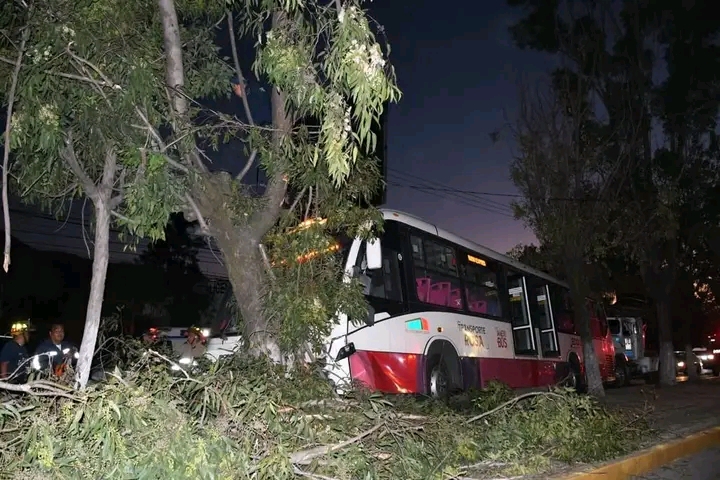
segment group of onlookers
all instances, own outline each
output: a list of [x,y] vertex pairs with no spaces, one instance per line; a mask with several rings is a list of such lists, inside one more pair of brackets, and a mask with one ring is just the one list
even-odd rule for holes
[[25,383],[31,371],[50,373],[60,377],[68,365],[74,365],[78,357],[77,349],[69,342],[65,340],[65,332],[64,325],[59,323],[52,324],[47,338],[40,343],[31,357],[27,349],[30,338],[30,327],[27,321],[17,321],[12,324],[10,331],[11,339],[5,344],[0,352],[0,380],[12,383]]

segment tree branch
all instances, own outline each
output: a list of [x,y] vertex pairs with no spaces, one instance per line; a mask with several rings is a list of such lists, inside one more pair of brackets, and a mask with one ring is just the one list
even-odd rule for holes
[[[250,125],[254,128],[255,124],[247,97],[246,84],[240,65],[237,49],[235,35],[233,14],[229,9],[226,14],[227,18],[232,55],[234,63],[235,72],[242,89],[242,94],[235,94],[241,98],[246,117]],[[238,182],[242,181],[251,168],[258,153],[257,149],[253,149],[245,165],[236,178]]]
[[[88,67],[100,76],[103,81],[105,85],[117,90],[121,90],[123,88],[111,80],[104,74],[101,69],[88,60],[81,57],[72,52],[71,47],[70,49],[71,44],[69,44],[66,49],[66,51],[75,61]],[[90,79],[95,83],[100,83],[95,80]]]
[[[285,172],[285,159],[281,157],[283,143],[291,133],[292,125],[292,119],[286,108],[286,94],[277,88],[273,88],[271,95],[272,122],[273,130],[272,134],[273,146],[279,163],[276,167],[263,195],[265,205],[254,214],[250,224],[255,238],[260,239],[274,226],[278,218],[288,185],[288,178]],[[283,12],[274,12],[272,20],[272,27],[277,28],[288,21]]]
[[101,188],[102,200],[109,202],[111,198],[114,182],[115,184],[115,177],[117,170],[117,156],[114,149],[108,145],[106,153],[101,184]]
[[237,51],[234,26],[234,21],[232,13],[229,9],[226,14],[227,18],[231,48],[235,71],[238,79],[243,89],[243,94],[239,95],[242,101],[246,117],[250,126],[255,126],[255,125],[245,90],[245,80],[240,65]]
[[74,174],[78,179],[81,186],[90,197],[96,197],[98,193],[97,188],[95,184],[86,173],[84,169],[81,165],[76,155],[73,144],[72,132],[68,131],[65,136],[65,148],[60,150],[60,155]]
[[[184,69],[182,53],[182,44],[180,34],[179,23],[175,6],[174,0],[157,0],[162,22],[164,45],[166,60],[166,79],[167,87],[166,92],[174,113],[174,129],[175,133],[183,129],[188,129],[191,123],[186,119],[188,107],[187,100],[184,94]],[[194,163],[201,171],[206,172],[207,168],[198,154],[196,144],[192,150],[185,153],[189,159],[188,163]]]
[[351,438],[333,445],[323,446],[318,447],[293,453],[290,457],[290,462],[293,464],[307,465],[314,459],[347,447],[362,440],[376,431],[385,425],[384,423],[380,423],[367,430]]
[[173,167],[185,173],[189,173],[189,169],[185,166],[174,160],[167,155],[168,146],[164,142],[160,135],[150,122],[148,118],[140,108],[136,106],[135,109],[145,125],[145,127],[158,144],[160,151],[165,157],[166,161]]
[[[262,238],[273,226],[276,222],[287,190],[288,180],[281,165],[278,165],[274,174],[271,178],[263,195],[265,205],[255,213],[250,224],[254,233],[255,238]],[[290,134],[291,126],[290,117],[285,109],[285,94],[274,87],[271,98],[272,107],[273,135],[273,142],[275,150],[279,154],[285,137]],[[283,158],[278,158],[278,162],[285,162]]]
[[188,203],[196,217],[196,219],[200,225],[201,229],[201,233],[208,235],[210,234],[210,230],[208,225],[197,204],[188,192],[185,196]]
[[236,177],[236,181],[240,182],[245,177],[252,167],[258,152],[255,148],[251,153],[243,168]]
[[69,393],[70,389],[58,384],[41,380],[37,380],[23,384],[14,384],[0,381],[0,390],[3,390],[13,392],[24,393],[35,396],[61,397],[77,401],[81,399]]
[[5,234],[5,238],[3,268],[6,273],[8,272],[11,260],[11,230],[9,206],[8,191],[8,175],[11,133],[13,110],[17,85],[23,57],[30,30],[27,28],[23,31],[21,42],[15,63],[11,81],[10,89],[8,93],[8,103],[6,117],[2,180],[2,200]]

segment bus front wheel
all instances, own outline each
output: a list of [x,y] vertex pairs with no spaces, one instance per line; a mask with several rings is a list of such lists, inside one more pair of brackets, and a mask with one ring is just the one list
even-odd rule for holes
[[428,388],[430,396],[437,398],[445,398],[450,394],[451,386],[451,380],[448,367],[440,357],[435,357],[434,361],[429,365],[428,372]]

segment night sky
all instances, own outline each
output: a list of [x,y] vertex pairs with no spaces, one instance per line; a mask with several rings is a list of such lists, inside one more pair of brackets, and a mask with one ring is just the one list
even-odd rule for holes
[[[554,61],[536,52],[521,51],[511,45],[507,29],[522,14],[506,6],[504,0],[462,1],[452,3],[451,8],[441,8],[437,1],[417,0],[408,4],[386,0],[376,0],[368,5],[372,16],[384,27],[392,50],[390,60],[394,66],[403,96],[401,102],[390,107],[388,126],[388,207],[414,214],[457,234],[504,253],[516,244],[536,241],[533,234],[513,218],[509,204],[517,192],[509,178],[508,166],[512,156],[512,145],[504,125],[514,118],[519,81],[540,77]],[[60,230],[54,220],[13,213],[14,235],[23,241],[44,249],[61,249],[87,256],[80,225],[80,207],[70,222]],[[239,163],[237,145],[231,145],[212,155],[218,168],[235,172]],[[263,94],[252,96],[254,84],[250,81],[250,91],[256,122],[267,120],[268,112]],[[200,261],[212,274],[221,275],[223,269],[211,251],[201,252]],[[129,261],[134,256],[122,252],[123,245],[116,239],[111,246],[114,261]],[[242,112],[239,98],[211,105]],[[490,133],[501,130],[500,141],[492,143]]]
[[[536,241],[533,234],[513,218],[510,207],[511,197],[480,195],[472,192],[517,194],[509,176],[512,147],[505,124],[513,120],[520,80],[533,78],[546,71],[550,59],[538,53],[521,51],[511,44],[507,28],[523,13],[506,7],[504,0],[460,1],[443,8],[437,1],[417,0],[404,7],[398,2],[374,1],[372,5],[373,16],[385,26],[391,49],[391,57],[403,95],[401,102],[391,106],[388,131],[388,206],[420,216],[454,233],[504,253],[516,244]],[[493,144],[489,133],[501,130],[500,141]]]

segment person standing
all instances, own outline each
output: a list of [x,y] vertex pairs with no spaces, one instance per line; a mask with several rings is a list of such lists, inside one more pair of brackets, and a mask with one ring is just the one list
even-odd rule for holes
[[188,330],[187,335],[187,341],[180,346],[179,351],[180,363],[191,363],[196,358],[202,357],[206,351],[205,345],[206,341],[201,329],[195,326],[191,326]]
[[64,339],[65,333],[63,324],[57,323],[51,325],[48,338],[41,343],[37,348],[33,360],[33,366],[36,370],[45,371],[49,370],[57,376],[61,376],[68,364],[74,364],[79,356],[76,348],[69,342]]
[[26,346],[29,339],[29,328],[27,323],[23,321],[12,323],[11,330],[12,340],[6,343],[0,353],[0,379],[7,382],[14,383],[25,383],[27,380],[27,370],[28,366],[27,361],[29,357]]

